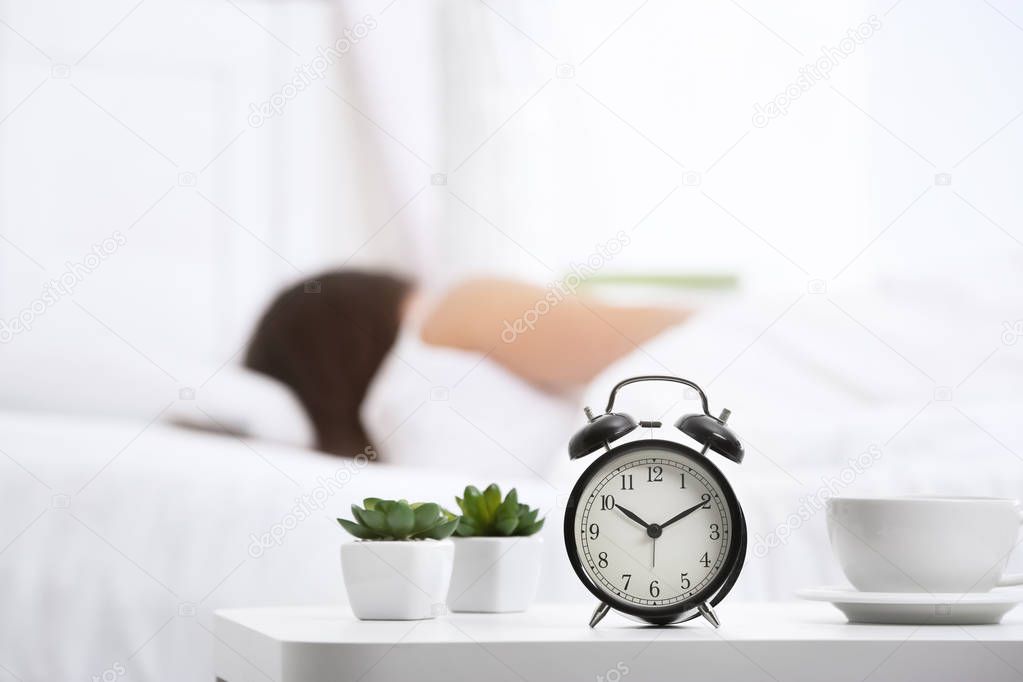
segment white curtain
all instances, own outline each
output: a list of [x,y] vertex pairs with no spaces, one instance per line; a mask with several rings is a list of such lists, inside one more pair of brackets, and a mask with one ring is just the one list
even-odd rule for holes
[[[359,254],[370,262],[392,262],[437,282],[479,271],[504,273],[546,282],[558,278],[624,229],[632,238],[629,248],[602,266],[605,272],[735,272],[762,288],[829,275],[873,233],[867,221],[866,136],[870,121],[830,90],[833,84],[854,101],[865,98],[866,43],[837,59],[835,68],[767,127],[753,125],[755,106],[776,97],[828,48],[869,18],[865,5],[780,7],[759,3],[676,4],[634,3],[400,2],[380,14],[380,28],[352,55],[350,83],[358,82],[363,110],[375,124],[356,120],[345,135],[365,143],[355,165],[361,177],[376,174],[360,200],[372,217],[362,224],[367,235],[420,189],[424,192]],[[363,6],[345,2],[342,12],[350,22]]]

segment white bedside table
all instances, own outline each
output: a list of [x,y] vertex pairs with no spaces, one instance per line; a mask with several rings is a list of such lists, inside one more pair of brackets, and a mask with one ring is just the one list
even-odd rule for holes
[[784,603],[776,604],[723,604],[717,610],[723,626],[715,631],[700,620],[669,628],[647,628],[611,613],[595,630],[587,627],[592,606],[537,606],[524,614],[451,614],[429,621],[358,622],[346,607],[311,607],[223,610],[215,612],[216,678],[227,682],[414,681],[484,680],[488,682],[537,682],[575,680],[599,682],[681,679],[709,682],[713,680],[848,680],[852,682],[895,680],[1017,680],[1023,678],[1023,618],[1010,612],[1001,625],[952,626],[850,625],[830,604]]

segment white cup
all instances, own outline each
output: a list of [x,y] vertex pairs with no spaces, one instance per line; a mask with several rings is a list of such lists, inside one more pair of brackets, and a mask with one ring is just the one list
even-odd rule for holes
[[1023,505],[1012,499],[964,497],[914,497],[887,498],[832,498],[827,505],[827,519],[830,543],[847,578],[858,590],[872,592],[913,592],[946,593],[986,592],[997,586],[1023,585],[1023,574],[1005,575],[1004,570],[1017,540],[1023,519]]

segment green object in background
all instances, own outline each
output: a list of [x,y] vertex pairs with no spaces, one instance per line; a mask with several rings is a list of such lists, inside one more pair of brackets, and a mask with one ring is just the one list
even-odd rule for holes
[[740,280],[737,275],[723,274],[716,275],[712,274],[637,274],[620,273],[603,275],[598,274],[588,277],[583,281],[583,286],[603,285],[646,286],[673,289],[696,290],[715,290],[719,291],[736,289]]
[[405,500],[384,500],[377,498],[365,498],[362,508],[353,504],[351,508],[355,521],[338,518],[338,523],[349,533],[355,537],[364,540],[397,540],[402,541],[428,539],[440,540],[450,536],[458,526],[458,518],[435,503],[409,503]]
[[519,503],[516,490],[512,489],[502,500],[501,492],[497,484],[491,484],[482,493],[475,486],[467,486],[461,498],[456,497],[456,502],[462,512],[455,534],[461,537],[500,537],[533,535],[543,527],[544,519],[537,519],[538,509],[530,509],[528,505]]

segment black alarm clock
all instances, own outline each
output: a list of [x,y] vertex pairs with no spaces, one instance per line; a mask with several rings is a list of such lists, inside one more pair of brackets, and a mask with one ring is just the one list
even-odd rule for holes
[[[726,408],[717,418],[710,413],[707,397],[698,385],[681,377],[638,376],[620,382],[612,389],[604,414],[594,416],[589,408],[584,409],[590,422],[571,439],[568,452],[573,460],[603,451],[582,474],[572,491],[566,507],[564,534],[568,558],[581,581],[600,602],[589,623],[593,628],[611,609],[657,626],[686,621],[701,615],[716,628],[721,625],[713,609],[732,588],[745,562],[747,535],[744,513],[728,481],[707,455],[708,450],[739,464],[744,459],[743,445],[725,423],[731,414]],[[626,385],[647,381],[678,382],[696,390],[704,413],[681,416],[673,426],[701,446],[699,450],[669,439],[636,439],[611,447],[613,443],[640,427],[661,429],[661,422],[637,421],[627,414],[612,412],[618,391]]]

